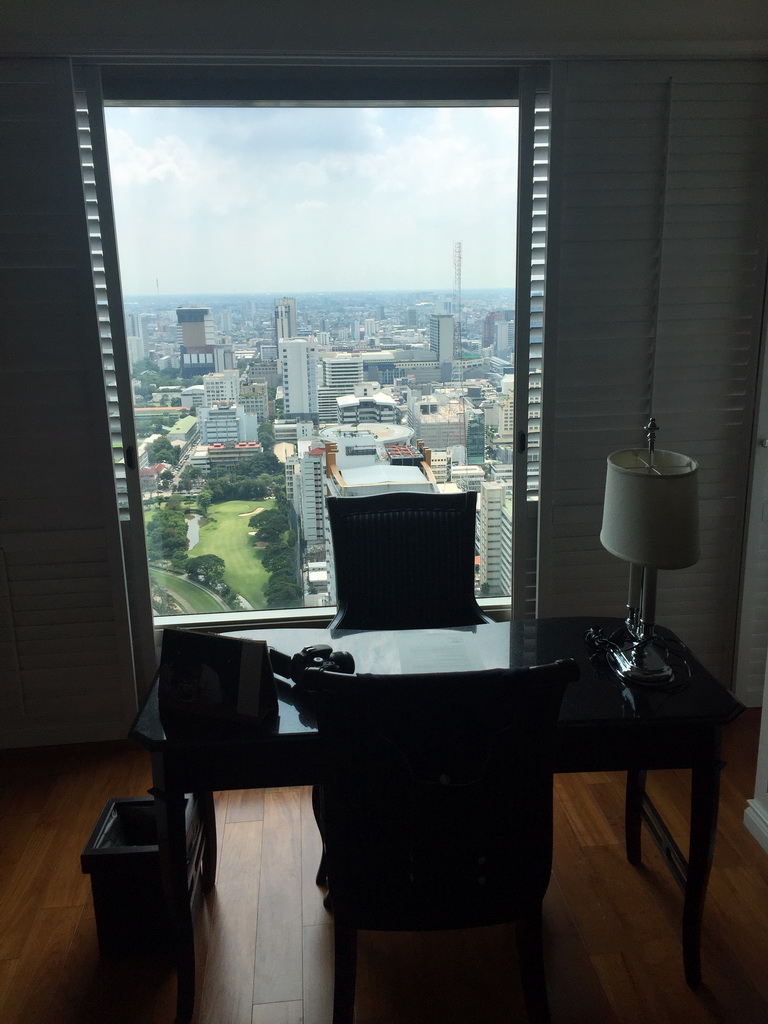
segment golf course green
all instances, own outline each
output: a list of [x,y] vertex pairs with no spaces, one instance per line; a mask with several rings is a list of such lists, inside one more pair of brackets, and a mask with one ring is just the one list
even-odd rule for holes
[[262,565],[259,550],[253,546],[249,522],[259,509],[271,508],[276,504],[272,498],[250,501],[235,500],[210,505],[206,519],[201,520],[199,542],[187,552],[190,558],[208,554],[216,555],[225,560],[225,579],[235,592],[240,595],[256,610],[266,607],[264,588],[269,575]]

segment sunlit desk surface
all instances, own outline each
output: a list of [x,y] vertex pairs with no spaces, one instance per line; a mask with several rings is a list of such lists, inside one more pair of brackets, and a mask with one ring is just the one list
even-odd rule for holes
[[[628,860],[639,865],[641,856],[641,826],[644,821],[684,893],[682,933],[684,975],[693,988],[700,983],[700,934],[706,888],[714,845],[719,791],[721,729],[744,709],[670,634],[679,689],[665,693],[626,688],[584,644],[586,628],[599,625],[608,635],[621,620],[590,618],[531,620],[443,630],[330,633],[323,629],[240,630],[234,635],[265,640],[274,648],[289,656],[312,644],[325,643],[353,654],[357,671],[382,673],[471,670],[540,664],[572,656],[580,664],[581,678],[567,687],[560,714],[555,759],[555,772],[627,771],[625,834]],[[178,982],[177,1023],[191,1020],[195,990],[194,938],[188,891],[185,836],[184,793],[197,793],[205,828],[204,882],[209,887],[215,877],[216,845],[211,791],[311,784],[319,779],[317,733],[310,711],[287,685],[279,689],[279,716],[258,729],[234,732],[218,727],[166,736],[158,712],[156,687],[151,691],[132,728],[131,736],[151,752],[160,859],[171,911]],[[689,849],[686,857],[677,846],[645,791],[646,770],[684,768],[692,770]]]

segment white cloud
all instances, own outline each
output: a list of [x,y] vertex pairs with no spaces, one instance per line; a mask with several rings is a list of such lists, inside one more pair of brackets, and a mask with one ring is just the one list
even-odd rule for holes
[[128,293],[154,291],[158,279],[163,290],[188,292],[287,291],[442,287],[452,283],[452,245],[460,239],[464,245],[464,279],[466,287],[500,287],[514,285],[514,219],[517,128],[514,108],[244,108],[219,110],[179,108],[137,109],[114,108],[107,111],[111,169],[124,290]]

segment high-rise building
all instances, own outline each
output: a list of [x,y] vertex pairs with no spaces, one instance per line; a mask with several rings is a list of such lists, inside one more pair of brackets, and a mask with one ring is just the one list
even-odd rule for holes
[[258,441],[259,416],[247,414],[242,405],[232,405],[200,409],[200,418],[201,440],[204,445],[218,444],[227,447],[249,441]]
[[233,369],[235,365],[233,345],[217,344],[213,317],[209,308],[203,307],[181,307],[176,309],[177,321],[177,336],[180,346],[180,357],[182,377],[186,378]]
[[338,414],[337,398],[353,392],[355,385],[363,381],[364,368],[362,355],[358,353],[324,352],[320,362],[320,376],[318,388],[318,414],[320,423],[336,423]]
[[511,498],[503,482],[483,482],[480,486],[478,535],[479,545],[479,579],[482,594],[486,596],[498,596],[509,593],[511,577],[512,529]]
[[304,441],[299,444],[299,454],[287,458],[285,467],[286,487],[286,497],[295,509],[302,537],[308,548],[321,547],[324,556],[325,533],[325,445],[314,440],[309,442]]
[[275,319],[276,339],[278,343],[283,340],[294,338],[297,336],[297,322],[296,299],[289,297],[283,297],[275,301],[275,311],[274,315]]
[[238,401],[240,372],[236,370],[229,370],[221,372],[203,375],[204,397],[203,405],[207,408],[223,405],[232,405]]
[[279,361],[281,366],[285,417],[300,419],[310,419],[316,422],[318,415],[318,358],[320,350],[316,342],[305,339],[294,338],[278,342]]
[[483,415],[479,410],[473,410],[467,413],[466,429],[467,464],[480,466],[485,460],[485,423]]
[[442,314],[431,314],[429,320],[429,330],[428,334],[429,346],[434,358],[439,363],[441,379],[446,381],[451,379],[454,353],[454,315]]

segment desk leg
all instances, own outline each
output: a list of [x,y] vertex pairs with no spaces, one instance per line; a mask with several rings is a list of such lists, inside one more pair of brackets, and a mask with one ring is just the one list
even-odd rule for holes
[[156,788],[151,791],[155,798],[159,858],[169,911],[172,932],[173,954],[177,971],[177,1005],[176,1024],[187,1024],[192,1019],[195,991],[195,965],[194,936],[187,877],[186,822],[186,799],[183,793],[168,793]]
[[631,769],[627,771],[625,805],[625,841],[627,857],[630,864],[637,865],[641,864],[641,836],[643,801],[647,772],[641,769]]
[[195,793],[201,818],[204,840],[202,880],[203,892],[209,892],[215,884],[217,861],[217,837],[214,800],[212,791]]
[[691,988],[697,988],[701,981],[700,942],[704,902],[715,843],[718,809],[720,773],[722,765],[714,755],[709,765],[692,769],[692,782],[690,828],[690,844],[683,916],[683,956],[686,981]]

